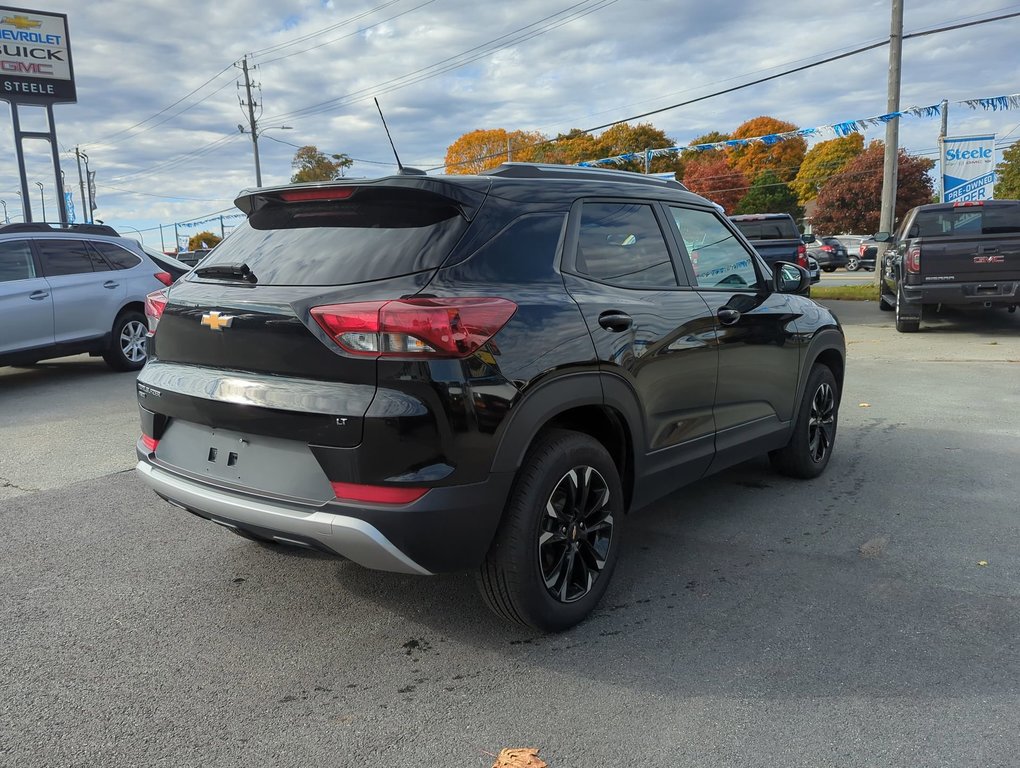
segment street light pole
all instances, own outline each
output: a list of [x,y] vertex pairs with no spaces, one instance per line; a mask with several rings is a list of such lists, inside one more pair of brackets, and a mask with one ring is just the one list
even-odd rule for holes
[[45,205],[44,190],[44,186],[42,182],[38,181],[34,183],[39,187],[40,191],[41,205],[42,221],[45,222],[46,220]]
[[0,200],[0,204],[3,208],[5,224],[11,223],[7,211],[7,205],[5,200]]

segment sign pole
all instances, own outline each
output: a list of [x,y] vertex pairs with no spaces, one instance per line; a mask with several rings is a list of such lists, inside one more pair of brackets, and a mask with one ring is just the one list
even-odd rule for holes
[[22,135],[17,102],[11,102],[11,111],[16,154],[19,172],[23,210],[23,221],[28,222],[33,220],[31,208],[22,142]]

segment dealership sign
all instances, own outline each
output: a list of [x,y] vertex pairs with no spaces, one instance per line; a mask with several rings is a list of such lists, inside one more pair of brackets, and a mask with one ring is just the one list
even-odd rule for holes
[[992,199],[995,180],[994,134],[982,136],[948,137],[942,140],[942,179],[943,201],[948,202],[960,202]]
[[76,96],[66,15],[0,6],[0,100],[29,104],[49,104],[76,101]]

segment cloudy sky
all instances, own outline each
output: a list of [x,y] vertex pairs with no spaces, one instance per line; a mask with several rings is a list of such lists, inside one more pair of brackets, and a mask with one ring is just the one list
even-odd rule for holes
[[[374,177],[396,170],[371,97],[379,98],[404,165],[441,167],[447,147],[465,132],[480,128],[539,131],[547,135],[620,121],[889,38],[891,0],[786,0],[780,2],[661,0],[242,0],[109,0],[101,2],[30,3],[30,10],[67,13],[77,86],[77,103],[54,106],[62,169],[73,186],[80,218],[75,145],[86,152],[97,182],[97,217],[124,230],[139,229],[150,246],[173,245],[173,223],[232,213],[232,199],[255,179],[251,139],[237,130],[248,121],[239,103],[243,76],[237,63],[248,54],[257,90],[263,184],[286,183],[296,147],[309,144],[357,159],[349,175]],[[728,132],[750,117],[768,114],[808,128],[885,113],[888,49],[884,46],[765,83],[644,118],[680,144],[713,129]],[[905,40],[901,107],[950,101],[949,134],[998,133],[1004,146],[1020,137],[1020,109],[992,112],[952,103],[1020,92],[1020,17]],[[908,34],[1020,11],[1020,4],[1005,5],[1001,0],[905,0],[904,31]],[[9,109],[0,103],[0,194],[13,220],[22,213]],[[26,151],[32,205],[39,218],[41,180],[48,219],[56,219],[52,163],[45,142],[28,141]],[[901,120],[901,146],[936,157],[938,117]],[[45,130],[45,110],[20,107],[23,130]],[[885,135],[879,126],[865,133],[867,140]]]

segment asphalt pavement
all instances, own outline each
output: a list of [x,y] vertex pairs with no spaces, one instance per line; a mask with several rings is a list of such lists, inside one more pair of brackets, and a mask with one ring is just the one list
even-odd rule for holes
[[1016,315],[952,316],[925,323],[918,334],[896,334],[889,314],[866,302],[831,302],[848,331],[848,369],[835,454],[825,476],[809,483],[780,478],[758,459],[684,489],[629,519],[622,559],[604,603],[590,620],[562,635],[542,636],[503,624],[484,609],[469,575],[418,578],[366,571],[353,564],[251,543],[161,502],[131,472],[137,427],[132,378],[82,357],[29,369],[0,369],[0,517],[6,534],[0,541],[0,766],[490,766],[501,747],[536,746],[551,768],[615,766],[1015,766],[1020,749],[1020,557],[1016,471],[1020,448],[1020,322]]

